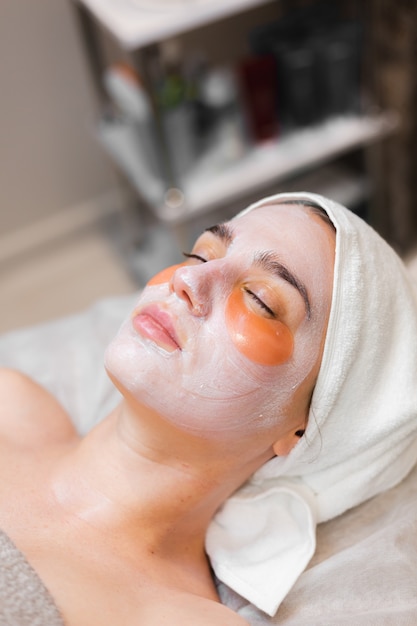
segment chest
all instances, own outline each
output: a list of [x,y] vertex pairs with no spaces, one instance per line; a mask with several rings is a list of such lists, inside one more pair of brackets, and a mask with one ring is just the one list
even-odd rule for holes
[[124,544],[111,537],[104,537],[87,524],[70,522],[57,511],[44,490],[45,464],[41,458],[6,452],[0,456],[0,527],[24,555],[37,574],[40,584],[44,586],[52,597],[67,626],[87,626],[123,624],[127,626],[131,624],[183,626],[200,623],[213,613],[213,623],[227,624],[228,609],[212,599],[188,591],[193,586],[160,564],[156,566],[146,557],[129,558]]
[[173,587],[148,576],[144,564],[138,563],[135,571],[119,562],[117,558],[111,558],[102,551],[93,558],[89,550],[82,551],[79,545],[58,546],[57,540],[46,543],[39,532],[29,541],[18,532],[17,543],[26,543],[26,555],[30,564],[37,574],[29,578],[30,588],[20,591],[25,600],[36,582],[37,598],[50,595],[52,605],[62,617],[66,626],[89,626],[122,624],[126,626],[141,624],[149,626],[168,624],[172,626],[180,626],[217,623],[227,624],[228,609],[215,602]]

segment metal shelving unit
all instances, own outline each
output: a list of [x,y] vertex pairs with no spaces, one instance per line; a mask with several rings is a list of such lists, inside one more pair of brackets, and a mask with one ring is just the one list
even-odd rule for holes
[[[365,148],[380,141],[395,131],[399,123],[398,116],[383,112],[364,116],[350,115],[328,119],[322,123],[295,131],[262,145],[255,146],[239,160],[225,168],[210,174],[197,163],[182,182],[181,189],[167,188],[161,198],[145,198],[146,202],[158,220],[175,228],[205,213],[282,182],[294,176],[314,169],[354,150]],[[104,28],[122,48],[132,54],[139,67],[146,57],[142,58],[141,54],[164,39],[180,35],[188,31],[262,5],[270,4],[269,0],[73,0],[77,9],[98,90],[105,99],[102,83],[103,64],[95,32],[98,24]],[[142,189],[135,178],[135,166],[117,158],[113,151],[113,156],[136,190],[143,197]],[[366,189],[360,181],[357,189]]]

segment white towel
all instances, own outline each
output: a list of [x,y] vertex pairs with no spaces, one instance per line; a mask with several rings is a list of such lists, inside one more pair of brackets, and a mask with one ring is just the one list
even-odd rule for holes
[[400,482],[417,462],[417,303],[405,269],[399,257],[375,231],[349,210],[321,196],[303,192],[270,196],[249,207],[243,213],[263,205],[290,200],[311,200],[325,209],[336,228],[336,253],[332,304],[322,363],[313,396],[306,433],[287,457],[275,457],[259,470],[248,483],[229,499],[217,514],[208,531],[206,548],[216,574],[221,581],[269,615],[274,615],[283,599],[308,563],[315,549],[315,524],[328,520]]

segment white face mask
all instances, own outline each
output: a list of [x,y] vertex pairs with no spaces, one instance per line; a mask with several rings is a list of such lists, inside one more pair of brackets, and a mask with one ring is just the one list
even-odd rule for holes
[[295,392],[316,367],[320,357],[331,300],[334,243],[331,231],[320,219],[301,207],[275,205],[261,207],[231,221],[216,230],[205,232],[196,242],[191,257],[183,264],[166,270],[150,281],[140,297],[136,307],[106,351],[106,367],[120,388],[125,389],[141,404],[149,407],[182,429],[209,437],[226,437],[270,427],[285,420]]

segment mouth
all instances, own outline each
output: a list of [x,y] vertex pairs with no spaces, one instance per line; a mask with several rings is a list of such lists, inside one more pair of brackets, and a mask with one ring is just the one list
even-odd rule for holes
[[172,353],[176,350],[181,350],[180,344],[169,314],[161,309],[156,305],[150,305],[138,312],[134,313],[132,320],[133,327],[140,335],[149,339],[167,351]]

